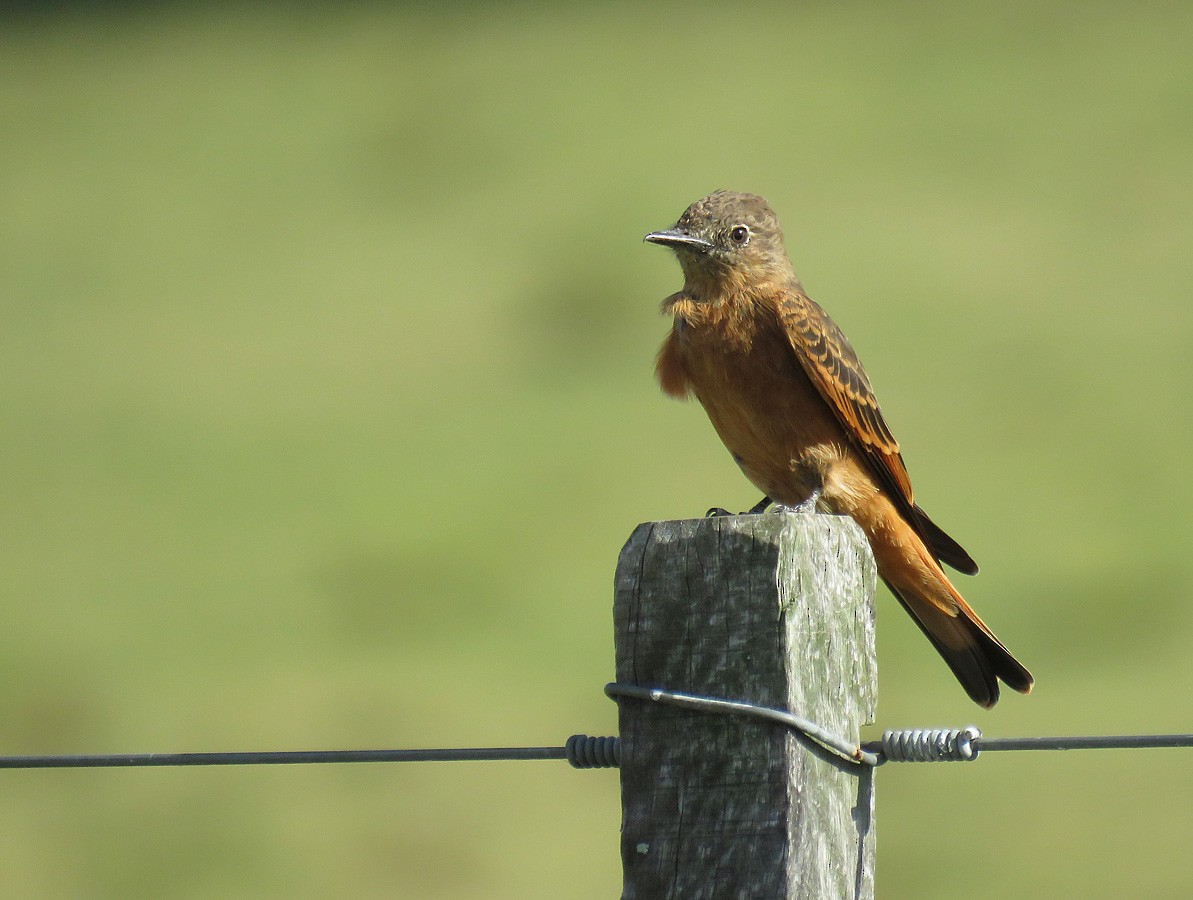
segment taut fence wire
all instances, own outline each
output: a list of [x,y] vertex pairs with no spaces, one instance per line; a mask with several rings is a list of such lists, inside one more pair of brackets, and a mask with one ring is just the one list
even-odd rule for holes
[[[973,761],[982,752],[1015,751],[1055,751],[1104,749],[1193,748],[1193,734],[1158,734],[1016,737],[985,737],[974,725],[958,729],[910,729],[885,731],[880,741],[853,743],[792,712],[742,701],[611,682],[604,690],[614,700],[644,701],[681,707],[704,713],[764,721],[799,733],[852,764],[871,767],[893,762]],[[0,756],[0,769],[96,768],[261,765],[402,762],[462,762],[534,760],[564,760],[577,769],[616,768],[620,763],[620,740],[616,737],[596,737],[575,733],[561,746],[474,748],[210,752]]]

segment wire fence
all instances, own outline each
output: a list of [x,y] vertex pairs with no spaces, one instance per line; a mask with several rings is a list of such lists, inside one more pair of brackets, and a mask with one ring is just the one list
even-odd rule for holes
[[616,738],[596,738],[581,734],[570,736],[563,746],[549,747],[406,749],[218,752],[0,756],[0,769],[153,767],[190,766],[275,765],[396,762],[460,762],[522,760],[566,760],[576,768],[617,767],[618,742]]
[[[852,764],[871,767],[893,762],[975,761],[981,752],[1108,749],[1193,748],[1193,734],[1096,735],[994,738],[984,736],[974,725],[956,729],[910,729],[885,731],[880,741],[857,744],[832,733],[793,712],[742,701],[611,682],[604,690],[614,700],[628,699],[677,706],[712,715],[726,715],[766,722],[795,731]],[[210,752],[0,756],[0,769],[96,768],[315,764],[398,762],[464,762],[526,760],[564,760],[577,769],[615,768],[620,765],[620,740],[616,737],[596,737],[575,733],[561,746],[474,748]]]

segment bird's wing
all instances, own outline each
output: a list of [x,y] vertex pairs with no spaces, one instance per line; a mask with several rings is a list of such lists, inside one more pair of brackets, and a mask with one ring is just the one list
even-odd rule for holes
[[901,456],[899,446],[886,424],[867,376],[849,341],[825,311],[799,289],[783,291],[778,304],[778,313],[787,338],[805,372],[841,424],[849,439],[869,463],[909,522],[938,559],[967,574],[977,574],[978,566],[965,550],[936,524],[916,505],[910,479]]
[[855,447],[860,450],[887,487],[895,494],[893,498],[899,506],[909,511],[915,506],[912,486],[897,443],[886,424],[867,376],[855,352],[846,337],[820,306],[798,290],[787,290],[780,298],[778,312],[787,337],[801,365],[820,394],[830,407]]

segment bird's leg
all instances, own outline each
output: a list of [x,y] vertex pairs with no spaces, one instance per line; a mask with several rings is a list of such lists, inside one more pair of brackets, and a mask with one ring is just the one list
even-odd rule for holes
[[817,487],[803,502],[792,508],[795,512],[807,514],[813,514],[817,512],[817,505],[822,493],[822,488]]
[[814,488],[807,498],[803,501],[796,505],[792,506],[781,504],[775,504],[775,512],[781,512],[787,511],[795,513],[806,514],[813,514],[817,512],[817,504],[822,494],[822,487],[819,486]]
[[797,474],[797,486],[808,492],[805,498],[796,504],[782,502],[775,505],[775,512],[791,511],[797,513],[812,514],[817,512],[818,501],[822,498],[825,487],[827,468],[823,462],[817,458],[818,454],[808,452],[803,459],[793,463],[792,469]]

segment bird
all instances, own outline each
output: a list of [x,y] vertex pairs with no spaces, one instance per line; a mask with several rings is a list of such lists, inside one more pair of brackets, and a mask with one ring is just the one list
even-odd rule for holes
[[961,545],[937,526],[917,503],[899,445],[887,425],[867,375],[849,341],[827,313],[806,294],[791,263],[778,217],[765,199],[754,194],[719,190],[691,204],[672,228],[646,234],[644,240],[673,250],[685,277],[682,289],[663,300],[662,311],[674,320],[656,358],[656,376],[664,393],[678,399],[695,395],[738,467],[765,496],[752,512],[768,506],[849,516],[859,525],[869,541],[879,575],[945,661],[971,700],[991,709],[999,699],[999,682],[1027,695],[1035,679],[994,634],[951,583],[942,563],[971,576],[979,567]]

